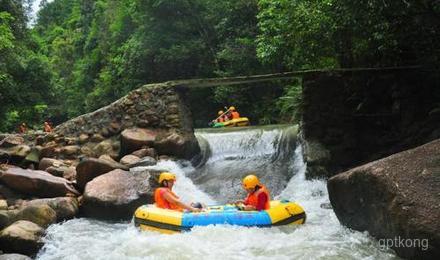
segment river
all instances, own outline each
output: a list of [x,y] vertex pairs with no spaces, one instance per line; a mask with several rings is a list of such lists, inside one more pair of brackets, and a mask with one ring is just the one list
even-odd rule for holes
[[[190,259],[354,259],[398,259],[393,251],[381,249],[379,243],[366,232],[353,231],[342,226],[331,209],[325,207],[329,202],[325,180],[306,180],[301,147],[296,145],[297,126],[277,125],[278,126],[251,127],[236,129],[202,129],[195,131],[204,155],[203,164],[194,168],[187,162],[162,161],[150,168],[168,170],[177,174],[177,181],[173,190],[185,201],[198,201],[207,204],[217,204],[244,197],[240,183],[243,176],[249,172],[255,172],[267,186],[274,198],[295,201],[304,207],[307,214],[307,224],[298,227],[262,228],[249,228],[233,226],[211,226],[194,228],[191,232],[169,235],[152,232],[142,232],[136,229],[132,222],[106,222],[83,218],[74,219],[50,226],[44,239],[45,245],[38,255],[37,259]],[[132,169],[133,175],[140,169]]]

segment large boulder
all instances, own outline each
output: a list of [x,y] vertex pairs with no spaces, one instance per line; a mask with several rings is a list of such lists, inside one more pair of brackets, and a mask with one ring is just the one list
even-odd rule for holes
[[147,156],[146,156],[139,161],[133,164],[129,165],[130,168],[142,166],[151,166],[157,164],[157,160],[151,157]]
[[29,205],[24,207],[17,212],[17,215],[14,216],[14,221],[21,220],[26,220],[34,223],[37,224],[42,227],[46,227],[56,222],[57,218],[56,213],[51,207],[46,204],[42,204],[38,205]]
[[16,220],[16,217],[19,211],[20,210],[0,210],[0,230],[8,226]]
[[58,197],[60,198],[41,199],[37,199],[29,201],[24,201],[19,207],[19,209],[9,210],[0,210],[0,229],[7,226],[16,221],[21,220],[26,220],[38,224],[39,226],[46,227],[51,224],[73,218],[78,214],[78,199],[71,197]]
[[196,155],[200,153],[200,148],[196,139],[193,133],[180,134],[180,133],[173,131],[169,131],[171,132],[162,133],[157,136],[155,141],[154,146],[159,155],[167,155],[174,156],[179,158],[188,159],[192,159]]
[[131,165],[136,163],[140,161],[142,159],[134,155],[129,154],[131,155],[125,155],[125,156],[121,158],[120,163],[124,165]]
[[[112,158],[116,158],[119,156],[120,144],[115,138],[111,138],[103,141],[95,145],[93,144],[95,143],[91,143],[88,145],[93,145],[88,153],[92,153],[94,157],[98,157],[102,155],[108,155],[112,157]],[[88,146],[83,146],[83,148],[84,148]]]
[[31,152],[31,148],[27,145],[23,144],[15,146],[6,148],[0,148],[0,157],[5,157],[5,156],[18,160],[22,160]]
[[133,152],[132,155],[134,155],[140,158],[142,158],[148,156],[155,158],[157,155],[157,153],[154,148],[144,148]]
[[41,238],[45,230],[36,224],[25,220],[21,220],[14,223],[6,228],[0,232],[0,247],[4,252],[11,253],[18,253],[28,255],[35,255],[43,245]]
[[341,223],[351,228],[362,231],[367,230],[384,245],[391,246],[399,256],[414,259],[440,259],[440,143],[440,139],[411,150],[405,151],[377,161],[358,167],[337,175],[329,179],[328,186],[330,200],[336,214]]
[[93,158],[88,158],[83,160],[77,165],[76,170],[76,178],[78,187],[82,190],[88,182],[92,180],[96,177],[109,172],[116,169],[128,170],[128,167],[119,163],[106,160],[99,159]]
[[151,147],[156,139],[157,132],[148,129],[140,128],[132,128],[126,129],[121,133],[121,154],[124,155],[131,153],[144,147]]
[[62,197],[69,193],[80,194],[73,187],[69,181],[63,178],[57,177],[43,171],[36,171],[27,169],[15,168],[9,168],[5,170],[0,170],[0,181],[5,184],[9,187],[20,192],[41,197]]
[[63,161],[51,158],[42,158],[39,163],[38,169],[44,171],[48,168],[51,167],[56,167],[67,166]]
[[35,206],[46,205],[53,209],[56,214],[56,221],[58,222],[74,218],[78,214],[79,207],[77,198],[73,197],[60,197],[56,198],[37,199],[29,201],[24,203],[24,206]]
[[24,144],[24,138],[19,135],[8,135],[0,141],[0,147],[3,148],[8,148],[23,144]]
[[136,208],[144,204],[153,203],[153,196],[154,188],[157,187],[157,179],[159,172],[153,171],[130,172],[117,169],[95,178],[86,185],[80,210],[81,213],[86,216],[101,219],[130,219]]
[[0,199],[2,199],[6,200],[8,205],[13,205],[17,201],[25,199],[29,199],[30,196],[26,194],[20,193],[14,190],[3,184],[0,184]]

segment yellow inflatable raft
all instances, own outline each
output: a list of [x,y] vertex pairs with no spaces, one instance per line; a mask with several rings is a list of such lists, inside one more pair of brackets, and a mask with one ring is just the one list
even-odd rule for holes
[[306,220],[306,215],[302,207],[295,203],[284,200],[280,201],[271,201],[271,206],[269,210],[259,211],[242,211],[234,205],[211,206],[206,209],[206,211],[198,213],[184,212],[158,208],[153,205],[145,205],[138,208],[134,214],[134,221],[136,226],[143,230],[153,230],[165,233],[172,233],[189,230],[195,226],[202,226],[224,224],[246,226],[266,227],[297,224],[304,224]]
[[250,125],[249,120],[247,117],[239,117],[241,118],[233,119],[223,122],[219,123],[215,123],[213,126],[214,128],[225,127],[233,127],[242,126],[246,126]]

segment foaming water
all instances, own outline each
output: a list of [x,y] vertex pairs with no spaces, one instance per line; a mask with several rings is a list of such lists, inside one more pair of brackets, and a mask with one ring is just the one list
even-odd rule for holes
[[245,196],[244,192],[241,186],[241,180],[248,172],[254,172],[275,195],[280,193],[294,173],[292,170],[297,133],[297,126],[289,125],[272,125],[274,126],[221,129],[203,129],[197,130],[195,134],[201,144],[202,154],[210,157],[205,159],[205,163],[193,171],[187,174],[203,191],[209,194],[219,202],[223,203],[235,200],[237,196]]
[[[251,228],[232,226],[219,226],[197,227],[190,232],[168,235],[152,232],[142,232],[136,229],[132,223],[112,223],[86,219],[75,219],[58,224],[52,225],[48,228],[44,247],[36,258],[41,259],[183,259],[367,259],[398,259],[392,251],[382,251],[377,241],[369,236],[367,232],[359,232],[350,230],[342,226],[331,209],[321,208],[321,204],[329,202],[325,180],[306,180],[304,175],[305,167],[302,158],[301,148],[299,145],[294,152],[291,168],[293,176],[287,184],[285,188],[276,198],[287,199],[297,202],[304,207],[307,214],[307,221],[305,225],[297,226],[287,226],[279,228]],[[199,190],[185,174],[194,171],[190,166],[183,166],[171,161],[164,161],[151,168],[163,170],[171,170],[177,174],[178,181],[174,190],[187,201],[197,200],[209,204],[216,202],[211,197]]]
[[131,168],[130,171],[134,173],[147,169],[165,171],[173,172],[176,176],[177,180],[173,188],[174,192],[179,195],[180,199],[185,202],[200,202],[205,204],[210,205],[216,204],[216,201],[207,194],[203,192],[187,177],[185,172],[190,172],[195,170],[189,163],[179,164],[173,161],[167,160],[165,161],[159,161],[155,166],[141,167]]

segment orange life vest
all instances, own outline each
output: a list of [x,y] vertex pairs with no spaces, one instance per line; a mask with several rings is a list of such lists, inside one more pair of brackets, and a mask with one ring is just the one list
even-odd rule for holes
[[232,119],[236,119],[240,118],[240,116],[238,112],[234,111],[230,114],[232,114]]
[[179,197],[168,188],[164,187],[159,187],[161,188],[157,188],[155,191],[154,197],[156,206],[160,208],[170,209],[175,210],[180,210],[178,211],[184,210],[179,206],[174,204],[166,200],[163,195],[166,192],[170,193],[174,198],[179,199]]
[[269,192],[264,185],[259,185],[260,187],[258,190],[252,193],[248,194],[247,199],[246,197],[245,203],[246,205],[250,205],[256,207],[257,207],[258,203],[258,195],[262,193],[265,193],[267,196],[267,200],[264,206],[264,210],[266,210],[270,208],[270,199]]
[[52,132],[52,129],[50,125],[48,124],[44,124],[44,132]]

